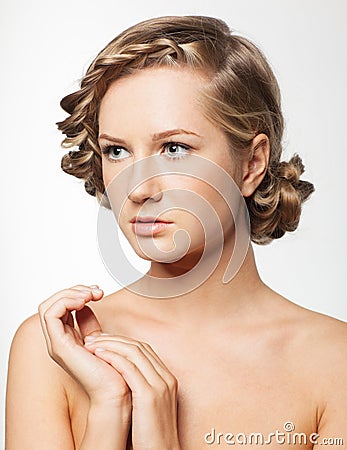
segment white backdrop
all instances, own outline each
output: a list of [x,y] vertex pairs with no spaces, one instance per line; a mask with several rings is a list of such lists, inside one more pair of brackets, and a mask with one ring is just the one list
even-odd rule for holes
[[171,14],[194,14],[215,16],[224,19],[231,27],[252,40],[265,52],[277,76],[282,92],[286,128],[284,158],[288,159],[296,151],[302,156],[307,169],[303,176],[315,184],[316,191],[304,207],[301,223],[297,231],[265,247],[254,246],[259,270],[265,282],[288,298],[308,308],[347,320],[346,295],[344,287],[346,243],[346,203],[344,190],[347,145],[345,137],[347,61],[346,51],[347,39],[347,3],[343,0],[219,0],[209,1],[177,0],[171,3],[151,0],[122,2],[102,0],[96,2],[74,1],[45,2],[41,0],[2,0],[0,4],[1,96],[1,198],[3,213],[1,223],[1,341],[1,400],[3,405],[8,351],[15,330],[26,317],[36,312],[38,304],[56,291],[79,283],[100,285],[107,294],[120,288],[104,268],[98,253],[96,239],[97,201],[85,193],[81,182],[61,171],[60,160],[65,152],[59,147],[62,136],[56,129],[55,122],[66,117],[59,106],[60,99],[77,88],[77,82],[97,52],[124,28],[147,18]]

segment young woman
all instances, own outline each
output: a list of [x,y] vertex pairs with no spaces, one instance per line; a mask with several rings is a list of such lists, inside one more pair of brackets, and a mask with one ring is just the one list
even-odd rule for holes
[[[64,146],[76,148],[63,157],[62,169],[84,181],[87,192],[113,208],[122,231],[139,256],[152,262],[149,272],[142,279],[108,296],[97,286],[78,285],[54,294],[39,306],[39,314],[27,319],[18,330],[11,348],[7,395],[7,450],[47,450],[190,449],[265,446],[272,448],[318,449],[330,439],[329,448],[344,448],[347,442],[347,324],[298,306],[263,283],[257,271],[251,243],[265,244],[297,228],[302,204],[313,191],[313,184],[299,179],[305,168],[297,154],[288,162],[280,161],[283,125],[278,84],[264,56],[249,40],[232,34],[224,22],[210,17],[158,17],[138,24],[121,33],[98,54],[81,82],[81,89],[62,100],[62,107],[70,114],[58,127],[66,135]],[[234,270],[225,282],[229,261]],[[241,207],[246,204],[250,229]]]

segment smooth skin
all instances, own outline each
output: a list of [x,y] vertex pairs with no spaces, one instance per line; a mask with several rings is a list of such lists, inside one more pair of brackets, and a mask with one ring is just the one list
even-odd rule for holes
[[[17,331],[10,353],[7,396],[6,450],[73,450],[125,450],[130,432],[133,449],[140,450],[230,448],[230,434],[263,432],[265,439],[289,421],[295,425],[295,431],[306,434],[307,443],[281,444],[280,449],[321,449],[322,438],[341,438],[347,446],[347,325],[343,322],[305,309],[279,295],[262,282],[257,270],[251,244],[238,274],[226,285],[220,281],[232,253],[233,237],[230,219],[220,205],[222,225],[227,237],[221,260],[213,274],[198,288],[177,298],[161,299],[143,297],[125,288],[107,296],[96,286],[79,285],[56,293],[40,305],[38,314],[25,321]],[[187,147],[224,168],[234,179],[245,197],[252,194],[264,176],[269,159],[269,142],[266,135],[260,134],[253,139],[251,157],[238,161],[231,157],[225,134],[206,118],[196,100],[205,81],[204,76],[185,69],[154,68],[145,70],[114,82],[102,100],[99,115],[99,143],[102,150],[109,146],[111,151],[103,156],[103,178],[106,186],[122,168],[149,155],[185,152]],[[143,183],[129,195],[118,224],[139,256],[144,257],[129,222],[145,202],[166,201],[157,194],[177,184],[198,193],[218,208],[216,192],[200,180],[158,177]],[[193,236],[192,251],[180,261],[168,264],[152,261],[149,274],[160,277],[171,277],[189,270],[196,261],[203,244],[203,236],[194,217],[185,211],[170,210],[173,228],[157,235],[157,245],[166,250],[173,246],[172,234],[175,228],[184,228]],[[193,131],[194,135],[182,132],[161,140],[152,139],[159,133],[172,129]],[[311,433],[320,433],[316,445],[308,440]],[[273,439],[267,448],[278,449],[280,445]],[[336,444],[328,447],[339,450],[345,446]],[[74,324],[72,314],[75,310],[78,327]],[[251,448],[236,443],[233,448]]]

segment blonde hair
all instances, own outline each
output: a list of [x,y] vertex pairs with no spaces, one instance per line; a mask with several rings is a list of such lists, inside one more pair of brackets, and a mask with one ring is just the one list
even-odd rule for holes
[[159,66],[184,66],[197,70],[203,70],[208,76],[210,81],[202,93],[207,117],[227,134],[232,148],[236,153],[249,152],[253,138],[260,133],[264,133],[269,137],[271,151],[268,169],[262,181],[253,194],[245,199],[249,210],[252,242],[265,244],[282,236],[287,231],[294,231],[298,226],[302,204],[315,189],[311,182],[299,180],[305,169],[300,158],[296,153],[288,162],[281,161],[284,120],[282,115],[280,93],[277,81],[265,57],[259,49],[246,38],[232,34],[227,24],[216,18],[200,16],[166,16],[143,21],[122,32],[99,53],[89,67],[81,82],[80,89],[62,99],[61,106],[70,115],[63,121],[57,123],[58,127],[66,136],[62,143],[63,147],[78,147],[78,150],[71,150],[62,158],[62,170],[84,180],[86,191],[100,200],[105,190],[102,177],[101,154],[98,144],[98,110],[101,100],[112,81],[145,68]]

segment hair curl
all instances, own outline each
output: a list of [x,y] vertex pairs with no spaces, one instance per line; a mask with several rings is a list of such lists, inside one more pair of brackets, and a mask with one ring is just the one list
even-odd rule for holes
[[260,133],[264,133],[269,137],[271,151],[268,169],[261,183],[252,195],[246,199],[250,217],[252,242],[266,244],[297,228],[300,217],[302,204],[314,190],[313,184],[299,179],[305,169],[300,158],[296,153],[288,162],[281,161],[284,122],[281,107],[280,93],[277,81],[263,53],[246,38],[233,34],[224,22],[216,18],[200,16],[166,16],[143,21],[122,32],[99,53],[89,67],[81,82],[79,90],[63,98],[60,105],[69,115],[65,120],[57,123],[58,127],[66,136],[62,143],[65,148],[78,147],[78,150],[70,150],[62,159],[62,170],[83,180],[86,191],[101,201],[105,188],[102,177],[101,154],[98,144],[98,110],[101,101],[112,81],[145,68],[157,66],[185,66],[208,73],[209,81],[202,93],[205,114],[214,123],[227,133],[232,148],[236,153],[249,152],[253,138]]

